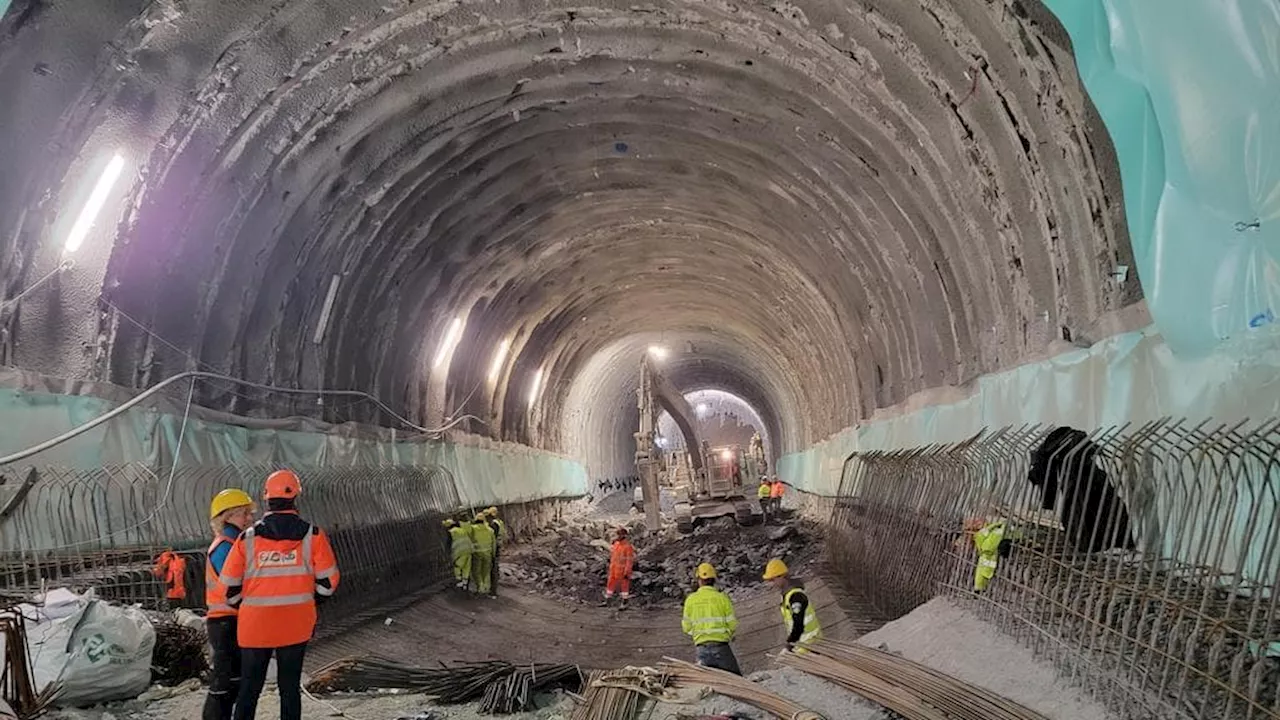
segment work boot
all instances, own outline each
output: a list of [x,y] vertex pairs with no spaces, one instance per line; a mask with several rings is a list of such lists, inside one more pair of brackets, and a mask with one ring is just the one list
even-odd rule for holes
[[606,597],[598,603],[598,607],[608,607],[610,603],[610,599]]
[[628,598],[622,598],[620,602],[620,610],[624,611],[628,609]]

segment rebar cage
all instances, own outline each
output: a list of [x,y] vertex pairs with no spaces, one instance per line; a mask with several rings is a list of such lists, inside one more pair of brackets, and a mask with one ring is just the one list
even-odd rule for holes
[[[829,549],[836,572],[886,617],[897,618],[941,593],[968,605],[1055,663],[1070,678],[1126,718],[1280,718],[1280,624],[1275,587],[1280,567],[1277,498],[1280,493],[1280,423],[1221,425],[1165,420],[1138,427],[1111,428],[1090,433],[1034,426],[997,430],[960,443],[900,450],[853,453],[845,461],[839,495],[832,509]],[[976,529],[1003,520],[1006,543],[996,556],[995,574],[983,591],[976,590]]]
[[[0,596],[30,597],[50,587],[93,588],[99,597],[149,608],[204,607],[204,557],[212,535],[208,513],[210,499],[222,488],[238,487],[259,498],[266,477],[274,468],[251,466],[184,466],[156,470],[144,464],[129,464],[82,471],[53,467],[31,467],[3,474],[0,484]],[[342,588],[322,609],[327,631],[372,609],[438,583],[451,574],[441,519],[461,505],[453,476],[441,466],[422,467],[350,467],[296,468],[305,489],[298,508],[304,517],[323,528],[332,541],[342,574]],[[165,584],[154,570],[158,558],[167,549],[185,559],[185,600],[167,600]]]

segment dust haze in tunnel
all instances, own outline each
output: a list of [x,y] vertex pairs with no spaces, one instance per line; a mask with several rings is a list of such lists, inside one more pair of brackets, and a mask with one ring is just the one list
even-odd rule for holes
[[[1040,4],[816,0],[770,2],[362,1],[17,0],[3,19],[0,53],[0,143],[10,171],[0,178],[0,248],[8,297],[56,264],[75,181],[115,148],[132,159],[127,181],[57,289],[25,303],[11,330],[14,362],[44,372],[143,387],[194,363],[252,380],[292,386],[364,388],[425,424],[471,412],[485,421],[470,428],[611,465],[626,464],[639,353],[656,338],[673,347],[672,376],[682,388],[713,387],[737,394],[761,412],[780,453],[802,447],[925,388],[956,383],[1044,354],[1055,339],[1087,339],[1098,316],[1141,297],[1136,277],[1113,273],[1130,255],[1111,144],[1079,85],[1066,36]],[[209,394],[200,402],[247,415],[265,412],[249,394]],[[300,402],[293,411],[337,420],[388,421],[365,409],[322,409]],[[436,371],[432,359],[454,317],[466,325],[448,363]],[[339,289],[323,340],[312,341],[334,275]],[[511,344],[491,382],[494,354],[505,340]]]

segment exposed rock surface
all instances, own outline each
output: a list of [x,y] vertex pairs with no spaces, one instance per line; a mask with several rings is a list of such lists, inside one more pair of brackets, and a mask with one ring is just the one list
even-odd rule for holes
[[817,555],[819,547],[813,539],[816,527],[798,519],[785,526],[739,526],[730,516],[704,522],[689,535],[682,535],[669,527],[651,534],[638,515],[622,523],[585,517],[557,524],[544,536],[527,545],[515,547],[502,561],[503,580],[522,584],[547,595],[578,601],[599,601],[606,581],[610,544],[619,525],[627,527],[638,553],[632,581],[633,604],[648,606],[679,602],[694,586],[694,571],[698,564],[710,561],[718,570],[718,585],[734,598],[763,590],[761,576],[767,560],[779,556],[798,568]]

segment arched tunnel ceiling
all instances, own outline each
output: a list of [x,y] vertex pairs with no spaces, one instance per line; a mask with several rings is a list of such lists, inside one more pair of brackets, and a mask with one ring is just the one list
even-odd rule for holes
[[[0,140],[9,171],[0,180],[4,281],[11,296],[54,265],[79,186],[113,149],[131,159],[125,183],[57,290],[24,305],[13,334],[15,363],[48,372],[145,386],[194,363],[248,379],[290,386],[365,388],[424,424],[470,412],[485,421],[471,429],[580,455],[592,444],[614,444],[608,463],[629,466],[624,446],[639,354],[653,341],[670,344],[679,382],[734,392],[761,410],[783,452],[804,446],[925,388],[962,382],[1044,352],[1049,343],[1140,297],[1136,277],[1118,278],[1113,269],[1131,262],[1111,144],[1079,85],[1066,36],[1037,1],[864,0],[599,2],[488,0],[239,0],[17,0],[2,23]],[[432,371],[432,358],[453,317],[467,324],[446,373]],[[312,341],[333,275],[342,276],[323,342]],[[250,415],[259,410],[242,395],[205,395],[203,402]],[[496,383],[487,378],[495,347],[512,343]],[[541,371],[542,390],[531,404],[527,388]]]

